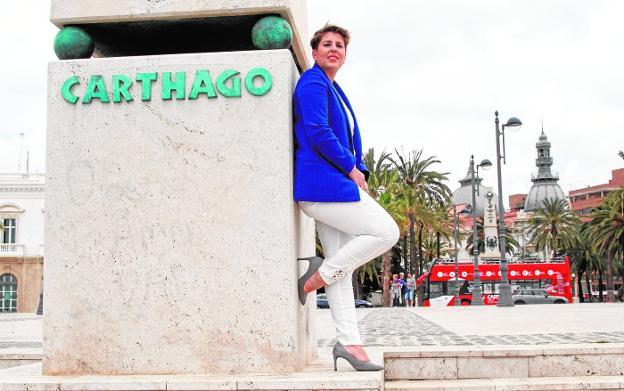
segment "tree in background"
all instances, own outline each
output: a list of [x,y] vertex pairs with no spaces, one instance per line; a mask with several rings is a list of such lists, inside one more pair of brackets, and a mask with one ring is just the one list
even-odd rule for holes
[[589,303],[592,301],[592,297],[590,276],[595,273],[601,271],[601,261],[594,251],[591,240],[589,236],[589,231],[590,225],[586,223],[576,225],[574,239],[570,247],[566,249],[568,255],[571,263],[572,270],[575,271],[578,277],[577,284],[579,302],[584,303],[584,297],[582,283],[583,275],[585,278],[586,285],[588,292]]
[[[410,272],[418,279],[423,273],[423,253],[422,239],[425,232],[438,226],[437,214],[435,210],[436,206],[450,202],[451,192],[446,183],[448,181],[447,174],[434,171],[433,166],[441,162],[435,156],[423,157],[423,151],[412,151],[406,154],[395,149],[395,156],[390,156],[389,160],[393,163],[398,172],[399,180],[403,183],[399,188],[398,197],[403,200],[404,214],[408,223],[408,235],[410,262]],[[422,302],[422,290],[420,287],[417,292],[419,305]],[[416,256],[416,247],[418,243],[418,260]],[[416,231],[418,231],[418,241],[416,239]]]
[[559,251],[566,248],[570,248],[574,242],[577,226],[581,222],[574,212],[570,210],[567,201],[563,199],[553,198],[553,199],[544,199],[542,208],[538,209],[529,221],[529,234],[532,236],[530,240],[534,245],[537,251],[552,251],[552,257],[556,257]]
[[613,280],[614,260],[618,260],[624,263],[624,187],[608,194],[602,203],[592,212],[589,230],[589,237],[593,245],[593,249],[598,255],[606,257],[607,298],[612,303],[614,299],[613,290]]
[[[405,228],[406,224],[405,217],[402,212],[406,208],[403,204],[404,200],[396,195],[401,184],[398,178],[397,171],[390,165],[389,154],[384,151],[376,158],[374,148],[370,148],[364,156],[364,162],[371,172],[368,179],[369,190],[369,194],[378,201],[381,206],[386,210],[399,226],[402,236],[405,235]],[[367,275],[376,278],[379,283],[379,277],[378,270],[381,270],[382,279],[381,283],[383,295],[382,301],[384,306],[390,306],[390,280],[393,249],[390,249],[379,258],[363,266],[360,271],[360,280],[362,283]]]
[[[408,225],[410,252],[410,264],[411,272],[420,276],[423,271],[422,239],[423,231],[427,228],[437,226],[435,206],[449,202],[452,193],[446,184],[448,180],[447,173],[441,173],[433,170],[432,166],[441,162],[433,156],[423,158],[423,151],[411,151],[407,155],[395,149],[396,156],[390,156],[389,160],[393,163],[397,171],[402,185],[399,190],[400,196],[404,200],[405,209],[404,213],[407,218]],[[418,252],[419,256],[417,269],[416,248],[416,228],[418,228]]]

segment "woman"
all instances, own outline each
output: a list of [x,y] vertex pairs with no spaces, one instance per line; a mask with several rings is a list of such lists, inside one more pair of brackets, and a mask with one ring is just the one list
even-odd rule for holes
[[398,241],[399,231],[396,224],[383,208],[368,195],[366,180],[369,171],[362,162],[362,146],[358,124],[352,108],[346,96],[334,79],[345,60],[350,37],[348,31],[337,26],[328,25],[315,33],[311,41],[312,55],[315,61],[315,66],[302,74],[294,93],[296,147],[294,197],[303,211],[315,221],[326,259],[311,258],[308,270],[299,280],[299,300],[304,304],[308,293],[324,287],[336,328],[337,342],[333,349],[335,371],[337,358],[341,357],[346,360],[357,370],[382,370],[381,366],[372,364],[362,346],[355,311],[351,275],[355,269],[388,250]]
[[401,305],[401,294],[402,286],[403,286],[400,281],[399,278],[398,274],[394,274],[391,283],[392,303],[392,307],[397,307]]
[[408,272],[408,276],[406,281],[407,287],[407,305],[413,307],[415,306],[414,298],[415,296],[415,287],[416,285],[414,276]]

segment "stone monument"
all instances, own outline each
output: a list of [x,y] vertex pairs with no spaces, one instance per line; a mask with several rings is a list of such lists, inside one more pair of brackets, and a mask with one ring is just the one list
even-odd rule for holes
[[51,20],[61,29],[54,46],[61,60],[48,64],[48,96],[45,289],[43,374],[48,375],[112,374],[221,374],[298,372],[316,356],[316,338],[310,325],[315,299],[302,308],[297,297],[297,277],[306,264],[295,258],[314,255],[314,225],[293,203],[293,133],[291,96],[300,71],[309,67],[302,40],[307,34],[304,0],[185,1],[113,0],[52,0]]
[[500,259],[501,255],[498,242],[498,227],[496,217],[496,206],[492,201],[495,195],[491,192],[486,193],[486,205],[484,209],[484,237],[485,251],[481,259]]

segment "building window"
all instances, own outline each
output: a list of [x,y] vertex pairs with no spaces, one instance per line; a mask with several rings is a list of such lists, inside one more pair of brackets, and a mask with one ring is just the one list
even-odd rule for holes
[[4,219],[4,223],[3,221],[4,226],[2,238],[2,243],[16,243],[16,219]]
[[16,312],[17,308],[17,281],[15,277],[11,274],[4,274],[0,276],[0,312]]

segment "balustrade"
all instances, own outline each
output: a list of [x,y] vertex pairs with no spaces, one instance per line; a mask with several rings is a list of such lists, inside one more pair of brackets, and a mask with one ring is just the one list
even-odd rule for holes
[[0,257],[24,256],[24,244],[12,243],[0,243]]

